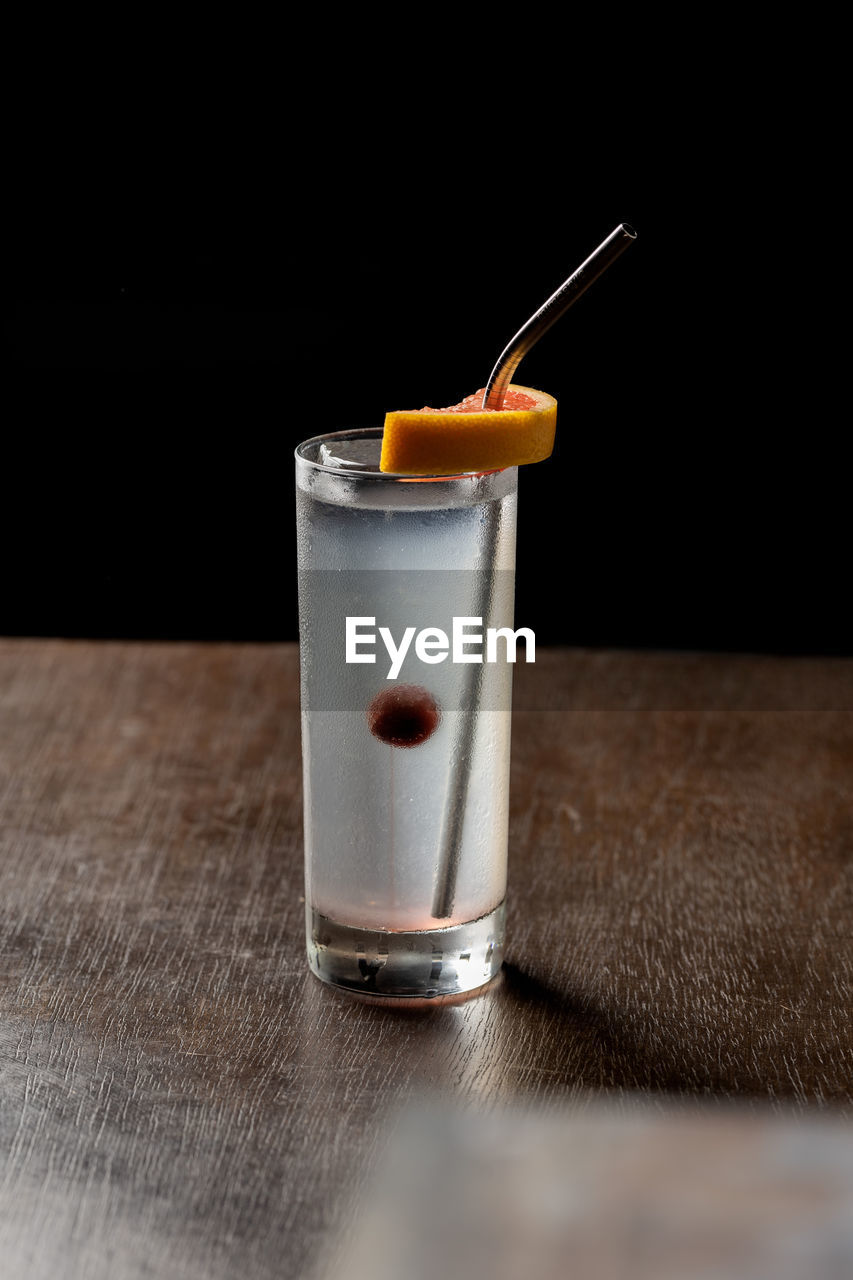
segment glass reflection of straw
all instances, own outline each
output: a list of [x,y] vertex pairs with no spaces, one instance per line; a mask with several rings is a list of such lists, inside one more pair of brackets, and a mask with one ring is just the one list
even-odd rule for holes
[[[483,400],[483,409],[499,411],[516,368],[531,348],[636,238],[636,231],[622,222],[592,253],[520,329],[501,354],[488,381]],[[449,919],[452,915],[456,889],[466,803],[483,675],[483,664],[473,664],[467,668],[466,688],[461,700],[461,727],[455,768],[450,777],[432,911],[434,919]],[[489,612],[493,596],[495,559],[499,541],[500,521],[497,509],[486,513],[477,604],[471,612],[482,619],[483,632],[490,625]]]

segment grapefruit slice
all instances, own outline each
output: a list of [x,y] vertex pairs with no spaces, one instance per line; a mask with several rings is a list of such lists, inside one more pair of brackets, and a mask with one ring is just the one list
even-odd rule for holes
[[454,475],[466,472],[484,472],[541,461],[551,455],[555,437],[557,401],[546,393],[511,383],[501,409],[484,411],[481,406],[485,389],[475,392],[456,405],[447,408],[389,412],[385,418],[380,471],[417,475]]

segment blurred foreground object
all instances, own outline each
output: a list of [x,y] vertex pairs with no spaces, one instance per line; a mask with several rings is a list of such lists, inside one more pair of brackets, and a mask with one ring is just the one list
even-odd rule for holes
[[437,1276],[464,1276],[469,1280],[561,1280],[567,1276],[598,1280],[704,1280],[732,1276],[744,1280],[840,1280],[853,1274],[853,1130],[825,1116],[812,1119],[715,1106],[707,1111],[692,1106],[596,1105],[571,1111],[511,1109],[486,1115],[427,1106],[401,1122],[380,1179],[365,1193],[354,1250],[347,1248],[345,1264],[331,1273],[335,1280],[419,1280]]

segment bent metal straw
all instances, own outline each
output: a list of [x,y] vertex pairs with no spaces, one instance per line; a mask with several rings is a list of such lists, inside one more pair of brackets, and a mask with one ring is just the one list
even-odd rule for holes
[[[610,234],[525,323],[502,352],[490,376],[483,399],[483,410],[500,410],[513,375],[524,356],[636,238],[636,231],[626,223],[620,223]],[[450,758],[455,761],[448,783],[448,795],[432,909],[434,919],[447,919],[452,915],[476,724],[476,712],[483,675],[483,664],[471,664],[463,706],[458,748]],[[498,518],[487,521],[483,540],[479,598],[476,613],[487,627],[488,604],[492,598],[495,555],[499,529]]]

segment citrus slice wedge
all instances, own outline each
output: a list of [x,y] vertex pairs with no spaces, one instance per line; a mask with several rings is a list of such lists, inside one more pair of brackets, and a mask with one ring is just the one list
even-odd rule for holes
[[477,391],[456,405],[438,410],[427,407],[418,411],[394,411],[386,414],[380,464],[380,471],[416,475],[455,475],[466,472],[484,472],[546,460],[553,450],[558,402],[547,393],[511,383],[500,410],[482,410],[484,389]]

